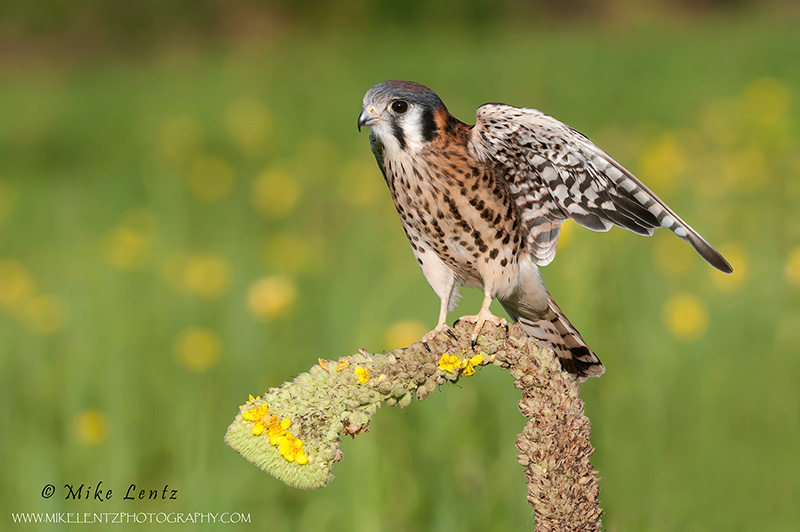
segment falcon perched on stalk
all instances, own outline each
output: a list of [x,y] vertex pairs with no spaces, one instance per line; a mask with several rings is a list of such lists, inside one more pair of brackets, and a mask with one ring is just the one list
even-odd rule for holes
[[555,351],[563,368],[579,381],[602,374],[605,368],[547,292],[537,269],[554,259],[561,223],[569,218],[594,231],[608,231],[614,224],[643,235],[652,235],[654,227],[666,227],[691,244],[708,263],[727,274],[733,270],[724,257],[632,174],[578,131],[536,110],[491,103],[478,108],[475,126],[468,126],[451,115],[437,94],[419,83],[389,80],[371,88],[365,95],[357,127],[371,126],[371,148],[388,186],[417,261],[441,302],[438,325],[423,337],[425,344],[442,331],[452,335],[445,318],[457,303],[459,285],[480,287],[485,295],[479,314],[461,318],[475,324],[472,334],[473,346],[484,323],[505,323],[488,309],[496,297],[514,320],[519,322],[526,332]]

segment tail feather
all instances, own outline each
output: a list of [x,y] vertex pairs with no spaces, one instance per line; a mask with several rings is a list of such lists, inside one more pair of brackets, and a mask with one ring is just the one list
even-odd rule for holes
[[593,351],[588,347],[580,334],[569,321],[548,292],[547,297],[549,306],[541,316],[533,315],[523,306],[514,304],[510,301],[502,302],[504,307],[511,317],[521,325],[525,332],[542,343],[551,346],[559,360],[563,369],[579,382],[584,382],[590,376],[600,376],[605,372],[605,368]]

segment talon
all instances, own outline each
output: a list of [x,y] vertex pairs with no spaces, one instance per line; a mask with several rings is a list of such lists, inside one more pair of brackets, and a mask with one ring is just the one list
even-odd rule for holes
[[459,318],[455,320],[454,325],[454,327],[457,326],[462,319],[462,317],[459,317]]
[[447,328],[446,331],[447,334],[452,338],[457,341],[458,339],[454,332],[449,328]]
[[476,348],[477,344],[477,339],[476,337],[472,337],[471,340],[471,348],[474,350]]
[[429,353],[431,350],[427,342],[423,340],[423,345]]

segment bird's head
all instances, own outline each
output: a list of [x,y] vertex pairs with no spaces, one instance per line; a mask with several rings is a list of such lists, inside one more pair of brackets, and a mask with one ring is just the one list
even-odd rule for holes
[[363,109],[358,118],[359,132],[362,126],[370,126],[374,137],[387,149],[418,151],[437,136],[440,124],[448,119],[449,113],[441,100],[432,90],[418,83],[405,81],[386,81],[376,85],[367,91],[363,100]]

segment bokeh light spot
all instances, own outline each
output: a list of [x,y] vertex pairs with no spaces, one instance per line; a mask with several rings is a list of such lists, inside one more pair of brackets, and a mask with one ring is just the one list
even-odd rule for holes
[[34,295],[36,291],[36,283],[23,265],[16,261],[10,260],[0,260],[0,303],[10,311],[18,310],[22,304]]
[[422,322],[414,320],[404,320],[392,324],[388,329],[385,335],[385,342],[386,348],[390,350],[405,347],[416,341],[420,340],[423,335],[429,331]]
[[181,332],[178,336],[175,343],[175,355],[179,363],[189,369],[200,372],[208,370],[216,364],[220,358],[221,346],[221,341],[215,332],[205,327],[190,327]]
[[748,119],[765,127],[770,127],[783,120],[789,112],[791,107],[791,89],[784,82],[772,77],[764,77],[755,80],[748,85],[742,95],[742,109]]
[[671,133],[663,133],[655,138],[643,149],[640,159],[640,172],[645,180],[656,188],[662,197],[667,196],[674,190],[676,182],[686,167],[685,156],[675,135]]
[[278,218],[287,216],[294,210],[302,194],[302,189],[300,185],[287,171],[280,168],[270,168],[263,171],[254,181],[252,191],[252,200],[258,212],[265,216]]
[[690,342],[701,338],[708,328],[709,322],[708,312],[706,303],[696,296],[689,294],[680,294],[672,297],[666,302],[663,308],[663,319],[667,328],[673,336],[681,340]]
[[289,273],[294,273],[300,271],[313,271],[318,263],[313,259],[312,252],[312,247],[309,241],[290,234],[281,234],[269,238],[263,248],[263,254],[264,262],[272,269]]
[[108,423],[107,418],[103,411],[96,409],[89,409],[76,414],[73,418],[72,424],[74,437],[79,441],[85,444],[94,445],[102,443],[106,440],[108,432]]
[[800,288],[800,245],[793,247],[790,251],[787,258],[785,268],[785,273],[787,281],[794,286]]
[[270,321],[285,313],[294,301],[296,297],[296,286],[293,280],[288,277],[280,275],[276,275],[259,280],[251,286],[248,292],[248,306],[253,315],[260,321]]
[[105,258],[110,265],[121,270],[134,270],[143,268],[146,264],[149,257],[150,249],[150,241],[147,235],[135,229],[124,227],[118,227],[108,232],[105,237],[103,247]]
[[211,255],[190,256],[185,262],[182,275],[182,284],[185,291],[207,298],[212,299],[220,297],[227,291],[229,284],[229,267],[222,258]]

